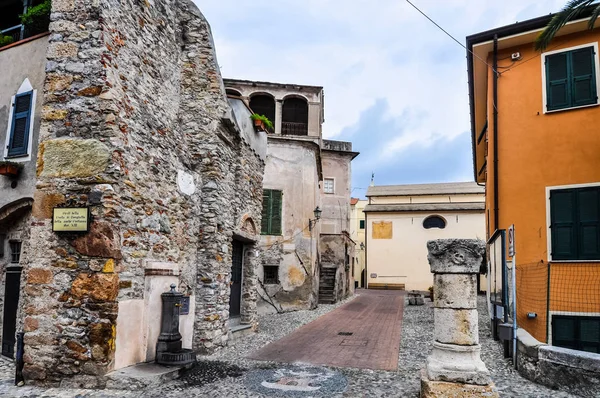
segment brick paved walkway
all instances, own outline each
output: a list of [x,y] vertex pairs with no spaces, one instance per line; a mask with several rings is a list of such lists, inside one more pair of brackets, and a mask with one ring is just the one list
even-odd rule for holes
[[248,357],[252,359],[291,363],[296,362],[340,367],[361,368],[393,371],[397,369],[404,302],[404,291],[394,291],[362,290],[357,292],[358,297],[348,303],[304,326],[287,336],[266,346]]

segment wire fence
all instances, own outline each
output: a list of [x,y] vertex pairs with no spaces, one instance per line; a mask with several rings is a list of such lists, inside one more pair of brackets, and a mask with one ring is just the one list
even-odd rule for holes
[[549,263],[541,261],[536,263],[521,264],[517,265],[516,287],[517,291],[517,322],[520,327],[525,329],[537,340],[560,346],[594,352],[600,352],[600,263]]
[[516,276],[517,324],[528,331],[537,340],[545,342],[547,338],[548,292],[548,276],[549,264],[544,262],[536,263],[518,264],[516,270]]

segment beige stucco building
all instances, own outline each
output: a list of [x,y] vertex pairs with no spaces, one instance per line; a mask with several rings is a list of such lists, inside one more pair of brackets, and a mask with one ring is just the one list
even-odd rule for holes
[[365,269],[365,261],[366,257],[365,252],[365,230],[366,226],[364,209],[368,202],[367,200],[355,198],[351,198],[350,234],[351,238],[356,242],[356,246],[353,271],[355,287],[365,287],[366,283],[366,274],[362,274]]
[[[318,303],[334,302],[352,293],[354,284],[350,265],[354,256],[354,243],[350,237],[350,205],[351,161],[359,154],[352,151],[352,143],[322,139],[323,108],[323,87],[316,86],[224,79],[228,98],[242,100],[257,114],[266,116],[275,126],[268,134],[267,157],[263,185],[263,211],[258,275],[260,303],[259,310],[264,312],[314,308]],[[320,220],[314,222],[316,208],[321,210]]]
[[484,188],[473,182],[456,183],[424,184],[384,186],[370,186],[367,192],[368,202],[364,210],[366,217],[366,257],[367,288],[426,290],[434,283],[427,259],[426,241],[445,238],[474,238],[485,239]]

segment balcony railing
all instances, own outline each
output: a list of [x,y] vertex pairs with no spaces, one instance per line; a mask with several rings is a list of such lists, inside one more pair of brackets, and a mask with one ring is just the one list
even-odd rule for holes
[[285,135],[308,135],[308,126],[306,123],[286,122],[282,122],[282,134]]
[[11,36],[13,40],[13,42],[16,42],[23,39],[24,32],[23,25],[20,24],[1,31],[0,30],[0,35],[5,36]]

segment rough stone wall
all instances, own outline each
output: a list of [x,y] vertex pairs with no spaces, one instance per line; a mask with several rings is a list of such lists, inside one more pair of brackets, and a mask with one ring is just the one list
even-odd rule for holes
[[[197,299],[194,347],[207,352],[225,344],[231,264],[231,236],[244,226],[242,214],[260,226],[262,161],[245,144],[230,116],[208,24],[192,2],[169,0],[142,2],[131,0],[54,0],[53,7],[44,102],[37,170],[36,202],[47,205],[34,208],[31,236],[23,251],[25,289],[19,319],[26,326],[25,377],[32,381],[102,387],[100,376],[113,368],[119,300],[144,298],[144,260],[175,262],[181,271],[179,289]],[[82,236],[57,235],[51,231],[51,208],[59,204],[90,206],[93,218],[90,232]],[[256,229],[243,235],[258,240]],[[250,307],[248,321],[254,320]]]
[[347,259],[351,262],[350,257],[354,244],[345,234],[321,234],[320,239],[321,267],[332,268],[336,268],[336,276],[334,290],[334,300],[338,301],[346,297],[352,293],[351,284],[351,264]]
[[[9,243],[11,240],[24,242],[28,240],[28,225],[30,221],[31,211],[27,211],[16,220],[12,221],[10,225],[2,224],[0,222],[0,234],[4,234],[4,241],[0,241],[0,244],[4,245],[4,257],[0,258],[0,325],[3,325],[4,311],[6,272],[8,266],[17,266],[20,264],[11,264],[11,253]],[[0,327],[0,341],[2,341],[3,328]]]

